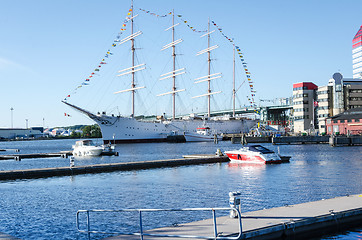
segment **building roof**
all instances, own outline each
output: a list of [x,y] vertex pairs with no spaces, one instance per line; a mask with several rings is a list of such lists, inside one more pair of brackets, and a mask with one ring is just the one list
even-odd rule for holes
[[343,85],[361,85],[362,83],[362,79],[356,78],[343,78]]
[[307,89],[305,90],[313,90],[318,88],[318,86],[311,82],[300,82],[302,83],[297,83],[293,84],[293,88],[297,88],[304,87]]
[[359,30],[356,34],[352,41],[353,45],[352,47],[353,49],[358,47],[362,45],[362,41],[361,43],[362,37],[362,24]]
[[356,108],[350,109],[344,112],[331,117],[330,118],[330,119],[335,120],[341,120],[358,119],[362,119],[362,107],[360,108]]

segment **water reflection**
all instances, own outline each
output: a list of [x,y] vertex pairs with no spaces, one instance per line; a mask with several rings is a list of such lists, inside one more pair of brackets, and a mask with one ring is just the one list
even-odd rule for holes
[[[290,163],[271,165],[222,163],[143,170],[95,174],[12,181],[0,181],[0,207],[0,231],[25,239],[86,239],[85,236],[76,232],[74,220],[76,211],[80,209],[157,208],[208,207],[228,207],[228,192],[233,191],[241,191],[242,212],[294,204],[352,194],[362,194],[362,157],[361,159],[362,147],[351,147],[333,148],[327,145],[279,145],[281,154],[292,155]],[[221,142],[217,145],[210,143],[180,144],[169,144],[165,143],[117,145],[120,156],[109,156],[87,159],[76,159],[76,165],[83,165],[104,163],[176,158],[189,154],[212,154],[219,148],[224,151],[240,147],[226,142]],[[69,166],[69,159],[53,158],[49,159],[25,159],[21,162],[9,161],[0,161],[0,169],[19,169],[64,166]],[[70,149],[74,141],[59,141],[19,142],[13,147],[8,146],[0,148],[20,148],[22,153],[34,151],[41,152],[53,152]],[[117,223],[131,230],[138,225],[119,218]],[[184,220],[194,221],[204,217],[192,214]],[[269,149],[276,151],[276,146],[264,144]],[[178,220],[165,218],[166,224]],[[151,226],[157,226],[156,222]]]

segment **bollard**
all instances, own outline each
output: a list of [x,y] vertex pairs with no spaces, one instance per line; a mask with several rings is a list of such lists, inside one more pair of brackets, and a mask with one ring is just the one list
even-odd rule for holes
[[224,155],[223,154],[219,148],[218,148],[215,154],[220,157]]
[[[240,207],[241,203],[240,199],[241,193],[238,191],[234,192],[229,192],[229,203],[230,207],[238,209],[240,213],[241,208]],[[238,216],[238,215],[237,211],[233,210],[231,210],[230,213],[230,218],[237,218]]]
[[74,157],[72,157],[74,156],[70,157],[70,166],[71,168],[75,166],[74,161]]
[[218,142],[217,136],[218,135],[214,134],[214,144],[217,144]]

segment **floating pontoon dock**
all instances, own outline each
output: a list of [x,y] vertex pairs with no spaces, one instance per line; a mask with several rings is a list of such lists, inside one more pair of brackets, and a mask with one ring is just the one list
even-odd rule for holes
[[[306,239],[331,233],[354,227],[362,226],[362,195],[350,195],[352,196],[339,197],[331,199],[317,201],[251,212],[242,213],[242,236],[238,239],[268,240],[279,239]],[[142,231],[147,234],[179,235],[199,236],[199,239],[209,236],[209,239],[214,239],[213,219],[199,221],[185,224],[181,224],[173,227],[167,227],[145,231]],[[228,216],[216,218],[218,238],[223,239],[238,235],[239,225],[239,220]],[[126,239],[140,239],[140,236],[121,235],[107,238],[107,240]],[[160,237],[152,236],[143,236],[143,239],[160,239]],[[161,239],[186,239],[182,238],[170,237]],[[97,223],[92,222],[93,226]]]
[[[62,152],[50,153],[41,153],[21,154],[16,154],[4,155],[0,155],[0,160],[15,160],[20,161],[21,159],[38,158],[50,158],[57,157],[68,158],[68,156],[73,156],[72,151],[60,151]],[[100,154],[103,156],[109,156],[113,155],[118,156],[118,152],[110,151],[104,151]]]
[[228,157],[224,156],[221,157],[213,155],[215,156],[192,158],[172,159],[164,160],[157,160],[147,161],[131,162],[117,163],[101,164],[81,166],[65,167],[50,168],[34,169],[20,170],[4,171],[0,171],[0,180],[22,179],[37,178],[57,176],[68,176],[81,174],[94,173],[108,172],[117,171],[126,171],[142,169],[169,167],[187,165],[205,164],[210,163],[227,162],[229,161]]

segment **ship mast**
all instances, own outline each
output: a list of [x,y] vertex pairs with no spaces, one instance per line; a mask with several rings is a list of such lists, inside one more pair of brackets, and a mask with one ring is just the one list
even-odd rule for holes
[[134,38],[142,34],[142,32],[140,31],[134,33],[134,18],[138,16],[139,15],[134,15],[133,6],[133,2],[132,0],[131,11],[131,16],[129,20],[130,22],[131,20],[131,35],[125,38],[120,41],[120,45],[130,40],[131,42],[131,49],[132,53],[131,62],[132,66],[128,68],[119,71],[117,72],[122,73],[116,76],[121,76],[129,74],[133,75],[132,76],[131,87],[132,88],[115,92],[114,91],[115,94],[132,91],[132,97],[131,95],[132,101],[132,112],[131,117],[135,117],[135,94],[136,90],[140,89],[145,88],[144,86],[140,87],[136,87],[135,80],[135,72],[145,69],[145,64],[140,64],[135,66],[135,42]]
[[235,99],[236,95],[235,84],[235,44],[233,44],[233,117],[235,117]]
[[[134,68],[135,60],[135,49],[134,38],[132,38],[131,41],[132,60],[132,65]],[[132,0],[131,9],[132,9],[131,14],[131,35],[133,35],[134,31],[134,22],[133,15],[134,17],[133,4],[133,0]],[[132,90],[132,112],[131,117],[134,117],[135,111],[135,90]],[[131,88],[135,88],[135,72],[132,72],[132,81]]]
[[208,118],[212,117],[211,116],[211,95],[221,93],[221,91],[217,92],[212,92],[211,89],[211,80],[216,79],[221,77],[221,73],[217,73],[211,74],[211,51],[219,47],[218,45],[210,46],[210,34],[214,32],[215,30],[210,32],[210,19],[208,19],[208,32],[200,37],[208,36],[208,48],[205,49],[198,52],[197,55],[200,55],[207,52],[208,54],[208,75],[201,77],[197,78],[195,83],[199,83],[207,81],[208,83],[208,89],[206,94],[204,94],[197,96],[191,98],[196,98],[206,96],[208,97]]
[[172,100],[173,104],[172,111],[172,117],[173,121],[175,119],[176,111],[176,93],[178,92],[185,91],[185,89],[177,90],[176,89],[176,75],[180,75],[185,73],[185,68],[179,69],[176,70],[176,44],[180,43],[184,40],[181,39],[175,40],[175,26],[179,25],[179,23],[175,24],[174,23],[174,11],[172,11],[172,26],[164,30],[167,31],[171,29],[172,29],[172,42],[164,46],[161,50],[162,51],[170,47],[172,47],[173,68],[173,71],[170,72],[165,74],[162,74],[160,80],[171,78],[173,79],[173,84],[172,91],[165,93],[157,95],[158,96],[162,96],[170,94],[172,94]]

